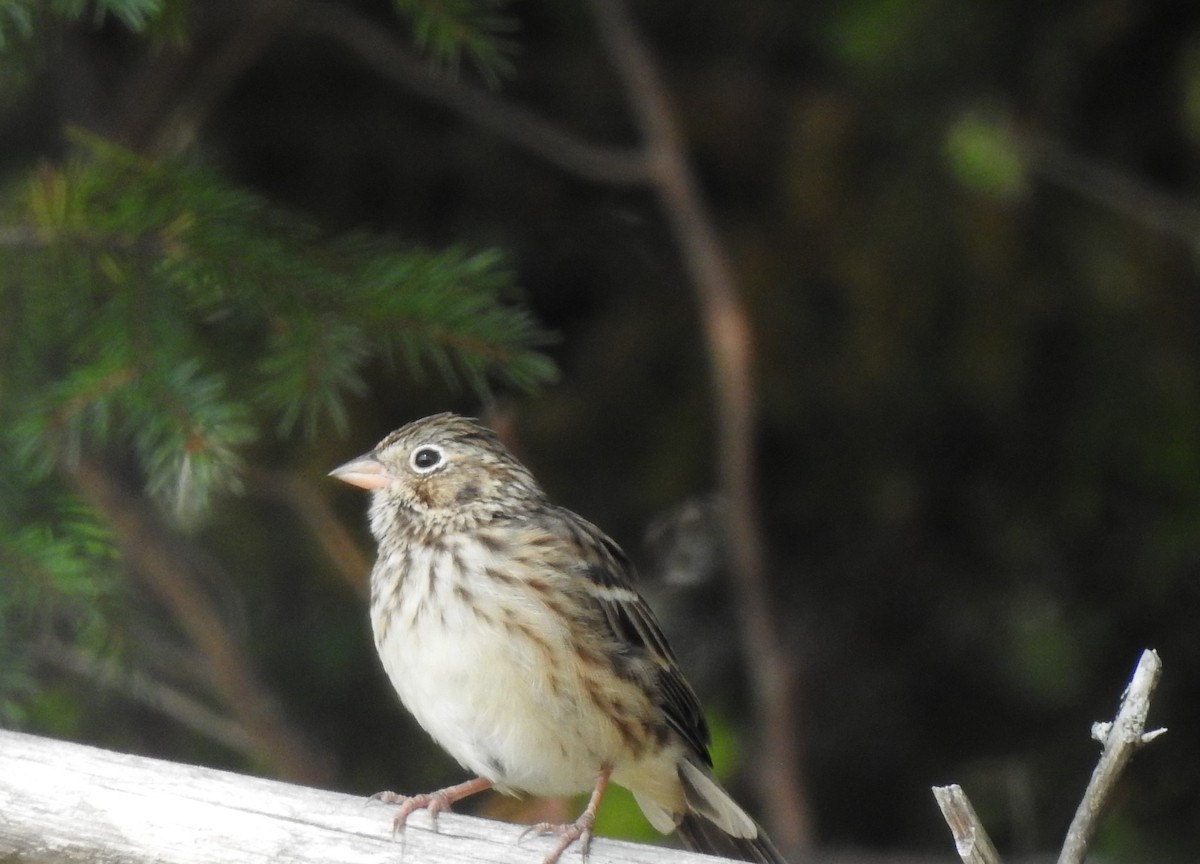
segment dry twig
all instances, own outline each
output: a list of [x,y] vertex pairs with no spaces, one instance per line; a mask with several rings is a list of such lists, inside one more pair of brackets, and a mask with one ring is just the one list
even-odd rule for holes
[[[1145,732],[1145,723],[1149,708],[1150,698],[1161,672],[1161,663],[1155,651],[1147,649],[1142,654],[1114,721],[1094,724],[1092,735],[1104,744],[1104,751],[1095,769],[1067,833],[1057,864],[1082,864],[1097,827],[1099,817],[1113,790],[1122,770],[1137,749],[1164,733],[1165,728]],[[1000,860],[963,790],[956,785],[933,788],[933,793],[955,839],[957,851],[965,864],[999,864]]]
[[1068,831],[1057,864],[1082,864],[1089,844],[1096,831],[1099,816],[1110,796],[1122,771],[1136,750],[1166,731],[1162,729],[1145,732],[1145,725],[1151,696],[1161,673],[1161,662],[1155,650],[1148,649],[1143,652],[1114,721],[1093,726],[1093,736],[1104,744],[1104,749]]
[[958,784],[941,787],[933,787],[933,793],[939,807],[954,836],[957,852],[965,864],[1001,864],[1001,860],[996,850],[965,793]]

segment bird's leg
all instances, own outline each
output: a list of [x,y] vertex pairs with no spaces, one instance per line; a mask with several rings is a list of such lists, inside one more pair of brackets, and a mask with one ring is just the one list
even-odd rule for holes
[[425,809],[429,811],[434,830],[437,831],[437,817],[441,812],[449,810],[454,803],[462,799],[492,787],[493,781],[480,777],[462,783],[429,793],[407,796],[388,791],[377,793],[371,797],[384,803],[401,805],[393,820],[393,834],[403,833],[408,815],[420,809]]
[[544,822],[532,826],[522,834],[522,838],[530,833],[547,834],[555,834],[559,836],[559,840],[543,860],[543,864],[556,864],[562,853],[576,840],[580,840],[582,859],[587,861],[598,808],[610,778],[612,769],[606,766],[598,773],[595,786],[586,807],[574,823],[558,824]]

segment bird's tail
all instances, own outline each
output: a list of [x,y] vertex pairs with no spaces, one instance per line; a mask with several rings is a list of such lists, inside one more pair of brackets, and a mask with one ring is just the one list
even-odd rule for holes
[[737,837],[727,834],[704,817],[694,813],[687,813],[678,825],[677,832],[686,847],[698,852],[760,864],[788,864],[760,827],[756,825],[756,834],[751,837]]
[[676,829],[684,844],[695,851],[762,864],[788,864],[758,824],[754,822],[717,782],[707,767],[685,758],[679,764],[679,775],[688,809],[681,819]]

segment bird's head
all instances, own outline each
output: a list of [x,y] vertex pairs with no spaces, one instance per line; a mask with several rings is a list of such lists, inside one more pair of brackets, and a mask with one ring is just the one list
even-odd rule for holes
[[391,519],[423,519],[449,524],[486,516],[544,496],[530,472],[513,457],[492,431],[469,418],[443,413],[409,423],[385,437],[373,450],[334,469],[329,475],[372,492],[371,527],[377,537]]

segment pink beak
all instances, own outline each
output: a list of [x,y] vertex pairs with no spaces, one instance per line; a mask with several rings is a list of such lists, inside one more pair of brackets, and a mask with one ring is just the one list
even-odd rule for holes
[[371,454],[367,454],[356,458],[332,470],[328,475],[343,481],[367,490],[377,490],[387,487],[394,480],[380,461]]

